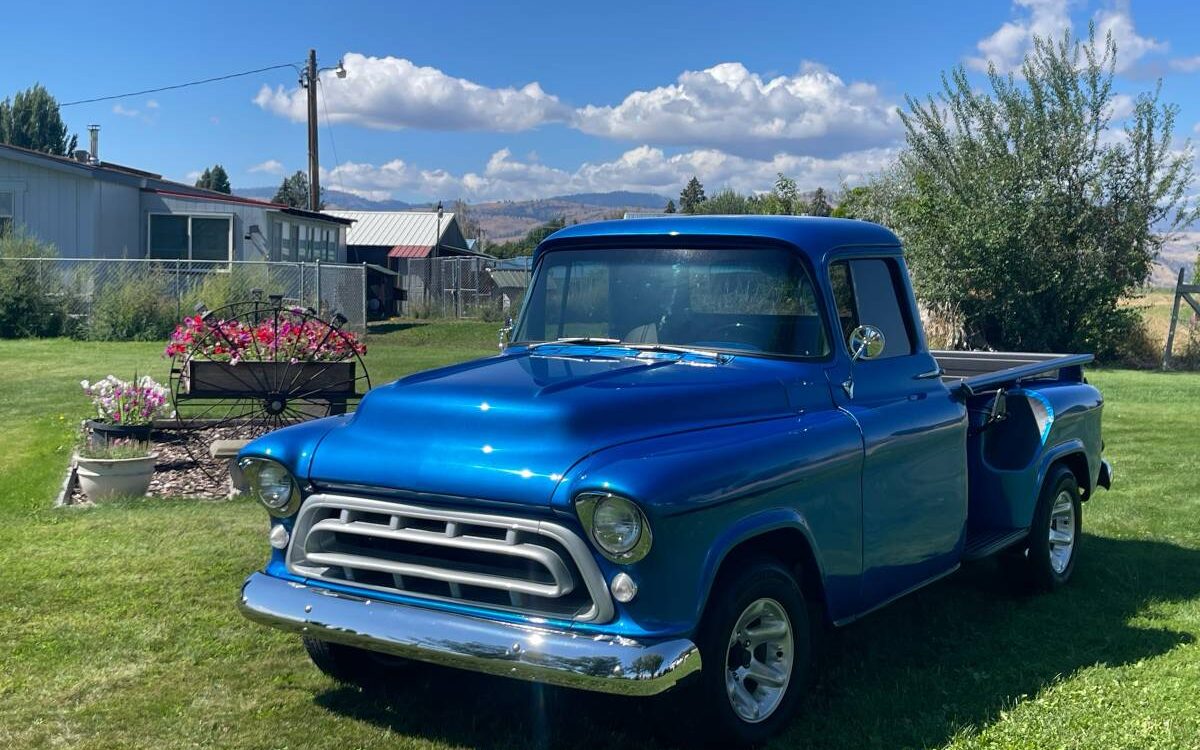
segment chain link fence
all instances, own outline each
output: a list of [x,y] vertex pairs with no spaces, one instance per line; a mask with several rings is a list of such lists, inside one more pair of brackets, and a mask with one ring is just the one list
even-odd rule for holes
[[46,295],[55,297],[56,309],[63,310],[73,329],[96,327],[104,317],[127,317],[131,314],[117,315],[122,309],[153,310],[156,315],[170,315],[176,321],[193,312],[199,302],[214,310],[226,304],[250,299],[253,290],[262,290],[263,295],[281,295],[285,304],[314,309],[324,318],[339,312],[348,319],[345,327],[358,333],[366,333],[366,269],[363,265],[240,261],[230,262],[209,262],[177,260],[49,258],[0,258],[0,279],[14,279],[17,285],[45,287]]
[[398,286],[402,291],[399,306],[399,314],[412,317],[453,317],[457,318],[480,317],[501,317],[517,308],[523,298],[529,279],[528,266],[503,260],[477,257],[445,257],[441,258],[397,258]]

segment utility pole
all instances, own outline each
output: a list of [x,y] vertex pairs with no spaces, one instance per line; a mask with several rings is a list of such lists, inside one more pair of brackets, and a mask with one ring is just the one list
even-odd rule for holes
[[307,91],[308,123],[309,192],[309,210],[318,212],[320,204],[317,102],[317,86],[318,74],[315,48],[309,50],[305,79]]

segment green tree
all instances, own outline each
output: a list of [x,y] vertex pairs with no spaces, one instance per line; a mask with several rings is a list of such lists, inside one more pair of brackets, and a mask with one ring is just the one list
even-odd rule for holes
[[672,214],[676,213],[676,207],[675,203],[673,199],[669,199],[664,210],[668,214]]
[[765,212],[789,215],[799,213],[800,202],[797,186],[795,180],[781,173],[777,173],[777,178],[772,192],[768,197],[768,205],[772,210]]
[[808,205],[806,212],[809,215],[819,217],[827,217],[831,215],[833,210],[830,204],[823,188],[818,186],[815,190],[812,198]]
[[61,118],[58,102],[41,84],[35,84],[28,89],[18,93],[12,98],[0,102],[0,142],[11,145],[57,155],[69,155],[77,146],[77,135],[68,135],[68,130]]
[[720,191],[713,196],[698,203],[690,213],[716,215],[740,215],[754,213],[759,213],[755,209],[757,202],[736,192],[729,187]]
[[[309,205],[309,182],[307,174],[302,171],[297,171],[292,175],[284,178],[272,201],[295,208],[307,209]],[[322,189],[320,199],[318,203],[318,210],[325,206],[324,198],[324,190]]]
[[231,194],[231,185],[226,171],[221,164],[217,164],[210,168],[206,168],[199,179],[195,182],[195,187],[221,192],[227,194]]
[[693,175],[685,186],[680,195],[679,209],[686,214],[694,214],[702,203],[706,200],[704,189],[697,177]]
[[873,195],[871,187],[864,185],[851,188],[843,185],[837,200],[837,205],[832,210],[830,216],[837,218],[850,218],[871,220]]
[[1190,144],[1180,151],[1173,142],[1177,107],[1160,103],[1158,88],[1141,94],[1122,129],[1112,127],[1116,46],[1110,37],[1098,45],[1094,26],[1085,42],[1037,38],[1017,78],[989,69],[986,88],[970,81],[961,66],[944,75],[941,92],[922,101],[910,97],[903,117],[907,143],[896,167],[871,185],[857,209],[891,225],[905,240],[918,297],[929,310],[960,319],[964,332],[994,348],[1038,351],[1092,351],[1113,357],[1139,324],[1137,312],[1121,302],[1137,296],[1167,238],[1194,222],[1197,210],[1186,199],[1194,180]]
[[530,255],[539,243],[551,234],[566,226],[566,217],[558,217],[529,231],[522,239],[508,242],[491,245],[488,250],[489,254],[493,255],[499,258],[509,258]]

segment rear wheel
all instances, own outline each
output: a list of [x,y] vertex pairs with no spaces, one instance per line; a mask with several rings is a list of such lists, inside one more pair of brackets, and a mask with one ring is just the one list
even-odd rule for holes
[[703,733],[689,738],[718,746],[759,744],[786,727],[805,689],[811,654],[810,623],[807,604],[795,580],[784,567],[773,561],[762,560],[750,563],[737,572],[724,578],[716,585],[697,638],[703,665],[698,681],[680,690],[680,706],[686,706],[693,732]]
[[1014,550],[1007,555],[1006,561],[1016,583],[1024,589],[1042,592],[1053,591],[1068,582],[1074,570],[1082,529],[1081,501],[1079,487],[1073,472],[1065,466],[1059,466],[1047,476],[1035,510],[1028,543],[1024,547]]
[[413,664],[405,659],[345,645],[303,636],[302,641],[309,658],[319,670],[339,683],[367,688],[384,688],[389,686]]

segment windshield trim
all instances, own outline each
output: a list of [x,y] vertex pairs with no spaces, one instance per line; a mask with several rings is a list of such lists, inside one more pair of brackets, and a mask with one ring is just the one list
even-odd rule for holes
[[[535,249],[535,260],[518,317],[513,326],[514,331],[523,330],[530,307],[529,302],[546,256],[556,252],[582,250],[647,250],[695,249],[700,250],[735,250],[768,248],[779,249],[795,254],[809,277],[815,298],[820,325],[828,343],[825,355],[814,356],[781,352],[769,352],[704,345],[703,350],[731,356],[810,363],[828,363],[834,360],[838,349],[833,339],[840,339],[840,333],[833,335],[830,325],[828,295],[822,279],[816,272],[813,261],[808,254],[795,244],[775,238],[748,236],[742,237],[638,236],[634,237],[607,237],[571,239]],[[507,347],[523,346],[531,349],[532,345],[561,342],[530,339],[509,341]]]

